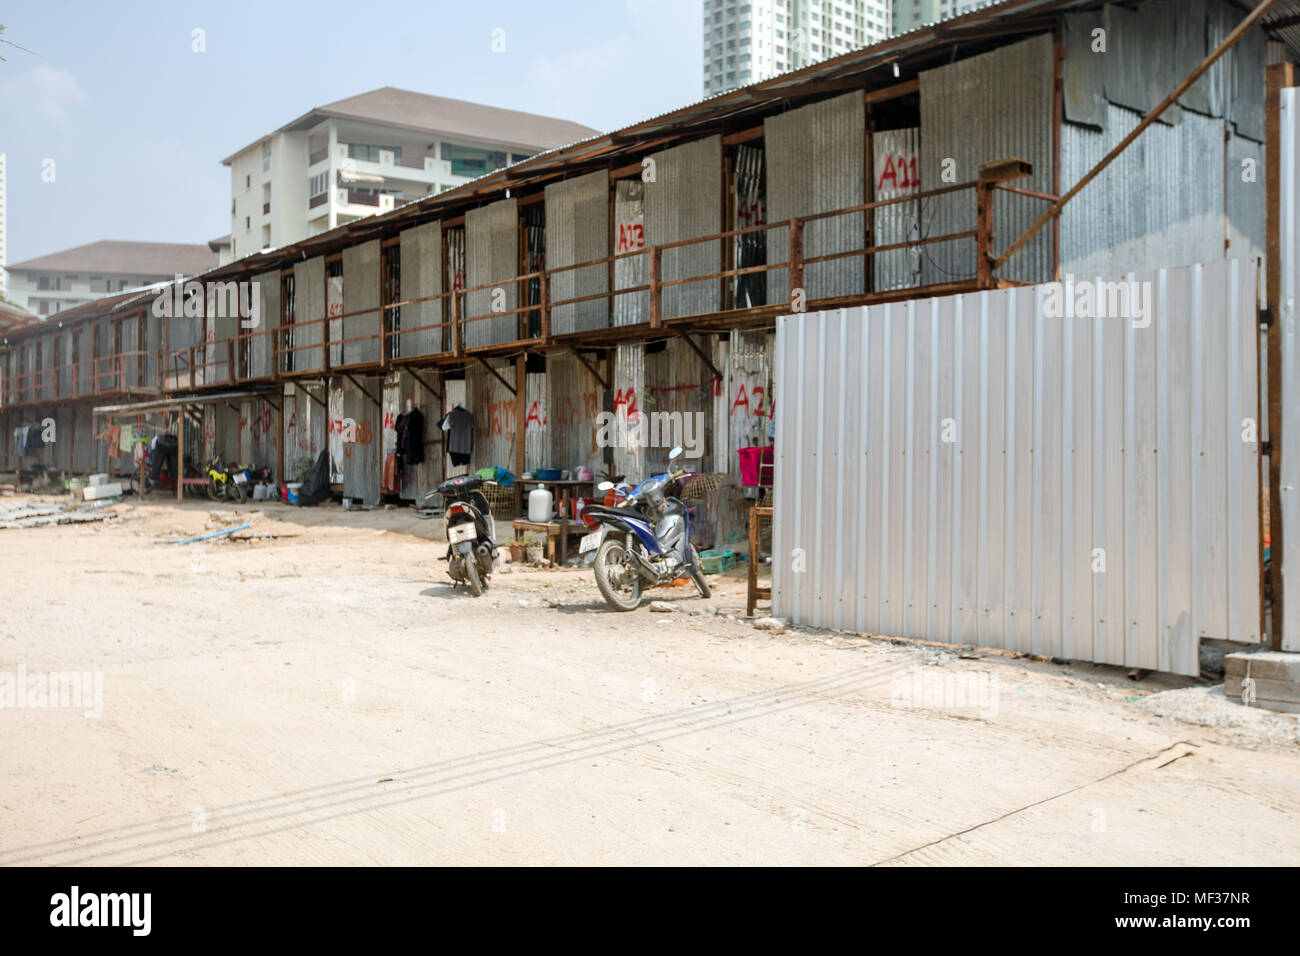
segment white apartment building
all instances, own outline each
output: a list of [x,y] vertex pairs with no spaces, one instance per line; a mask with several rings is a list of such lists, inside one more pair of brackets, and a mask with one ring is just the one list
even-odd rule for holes
[[6,153],[0,153],[0,297],[4,297],[7,293],[6,251],[5,247],[6,239]]
[[704,95],[715,95],[885,40],[892,32],[894,0],[703,0]]
[[545,150],[597,135],[596,130],[569,121],[386,87],[315,108],[221,161],[231,169],[231,224],[229,256],[236,259],[265,248],[282,246],[357,219],[453,187]]
[[961,15],[988,4],[988,0],[893,0],[893,33],[898,34],[905,33],[923,26]]
[[162,243],[103,240],[13,264],[8,267],[9,288],[6,295],[12,302],[31,313],[46,317],[88,301],[174,279],[177,274],[192,276],[218,265],[218,255],[205,244]]

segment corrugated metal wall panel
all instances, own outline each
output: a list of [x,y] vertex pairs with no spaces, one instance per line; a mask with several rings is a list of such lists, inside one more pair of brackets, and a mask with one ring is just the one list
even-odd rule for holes
[[241,331],[239,311],[238,285],[233,280],[228,283],[212,283],[206,287],[204,380],[206,384],[230,384],[233,379],[234,370],[231,364],[237,354],[232,339]]
[[1278,308],[1282,335],[1282,380],[1280,387],[1284,408],[1280,468],[1280,502],[1284,533],[1279,556],[1277,542],[1273,541],[1273,560],[1281,559],[1281,571],[1284,593],[1282,631],[1282,650],[1300,652],[1300,99],[1295,88],[1281,89],[1281,117],[1279,142],[1280,216],[1280,252],[1281,270]]
[[1263,262],[1266,250],[1266,190],[1262,187],[1264,183],[1264,145],[1234,134],[1228,141],[1227,165],[1225,171],[1228,241],[1227,255],[1238,259],[1257,258]]
[[[615,198],[614,212],[615,255],[629,253],[646,246],[644,208],[645,183],[639,179],[619,180],[614,184]],[[615,296],[612,321],[616,325],[636,324],[649,320],[648,290]],[[649,276],[648,255],[627,255],[615,262],[615,289],[633,289],[647,285]]]
[[79,392],[83,394],[94,390],[93,352],[94,346],[94,330],[89,324],[73,332],[77,340],[77,387]]
[[91,406],[79,406],[74,407],[71,457],[73,470],[80,473],[90,472],[93,450],[93,414]]
[[343,364],[350,365],[377,363],[380,359],[380,241],[374,240],[363,244],[346,248],[343,252],[343,311],[346,316],[343,320]]
[[74,364],[73,359],[75,330],[68,330],[59,337],[57,349],[57,363],[59,367],[57,384],[58,396],[62,398],[71,397],[73,393]]
[[[545,189],[546,217],[546,263],[549,270],[609,256],[610,213],[608,172],[603,170],[549,185]],[[611,322],[610,302],[604,298],[552,308],[551,328],[554,335],[608,327]],[[552,274],[550,295],[553,302],[609,291],[609,267],[605,262],[597,265]]]
[[[294,350],[293,357],[293,369],[298,372],[323,369],[323,320],[325,316],[324,284],[325,280],[324,261],[322,257],[316,257],[294,265],[294,288],[295,320],[298,324],[293,333]],[[300,323],[313,323],[307,326]]]
[[[1045,312],[1044,303],[1055,293],[1073,306],[1078,289],[1042,286],[780,318],[777,330],[777,453],[773,612],[803,624],[989,646],[1197,675],[1199,637],[1259,641],[1258,444],[1241,441],[1242,419],[1255,415],[1254,268],[1236,260],[1129,277],[1151,290],[1150,324]],[[832,521],[822,505],[825,501],[864,502]]]
[[[722,145],[720,136],[713,136],[654,153],[654,180],[645,184],[645,240],[647,245],[658,245],[722,232]],[[722,267],[720,242],[696,243],[663,251],[661,262],[661,279],[666,281],[719,272]],[[662,315],[666,318],[717,311],[720,303],[721,281],[701,281],[672,286],[662,290]]]
[[[517,202],[512,197],[466,212],[466,287],[470,288],[491,283],[500,283],[500,304],[505,309],[515,309],[518,304],[518,283],[509,281],[519,274],[519,220]],[[518,316],[512,313],[467,322],[464,326],[465,347],[469,348],[516,340],[518,336]],[[467,293],[465,308],[465,316],[481,316],[493,312],[494,288]]]
[[[898,198],[920,191],[920,157],[919,128],[912,127],[878,132],[873,135],[873,169],[874,191],[872,201]],[[920,199],[876,209],[873,215],[873,245],[890,245],[920,239]],[[921,247],[879,253],[874,256],[874,291],[885,291],[919,286],[921,279]]]
[[[548,393],[547,417],[551,443],[551,457],[558,467],[571,468],[580,463],[590,468],[597,474],[605,469],[604,450],[596,445],[596,423],[599,412],[613,410],[602,407],[603,388],[572,354],[548,356],[547,363]],[[603,369],[603,361],[592,359],[598,369]]]
[[[1223,259],[1224,217],[1223,121],[1187,112],[1177,127],[1152,125],[1066,207],[1061,216],[1061,275],[1118,274],[1127,269],[1146,270]],[[1064,123],[1062,130],[1062,187],[1068,190],[1141,121],[1139,115],[1117,106],[1107,106],[1107,127],[1101,131]]]
[[[796,217],[858,205],[865,201],[865,108],[860,92],[853,92],[767,118],[764,123],[767,166],[767,213],[770,224]],[[803,233],[805,258],[866,247],[863,216],[859,213],[808,222]],[[863,258],[851,257],[807,266],[803,277],[807,300],[860,293],[865,289]],[[789,228],[774,228],[767,230],[768,263],[789,262]],[[768,302],[789,301],[789,269],[768,271]]]
[[[382,393],[382,378],[378,376],[367,376],[358,379],[361,389],[350,380],[342,379],[343,411],[345,422],[343,453],[344,496],[359,499],[367,506],[375,506],[380,500],[383,462],[382,443],[382,420],[381,407],[375,403]],[[355,424],[354,441],[347,441],[346,426]]]
[[275,343],[275,330],[279,326],[281,314],[281,275],[277,270],[262,273],[254,277],[256,299],[259,309],[257,327],[244,330],[252,334],[248,340],[247,351],[248,356],[247,373],[252,378],[270,377],[273,373],[272,353]]
[[[404,230],[400,235],[401,296],[403,301],[439,295],[443,292],[443,276],[441,223],[434,222]],[[402,306],[400,314],[401,329],[417,329],[399,336],[401,357],[436,354],[444,349],[444,329],[423,327],[443,322],[444,302],[439,299]]]
[[[121,320],[121,349],[123,354],[120,361],[121,379],[121,387],[129,389],[138,387],[141,370],[140,357],[136,354],[139,349],[139,318],[135,314]],[[48,339],[43,339],[41,344],[42,348],[42,368],[50,368],[50,344]],[[48,398],[52,397],[48,389],[42,389],[42,397]]]
[[[515,467],[516,396],[494,375],[480,365],[466,368],[466,396],[465,407],[473,414],[475,438],[470,470],[491,466],[503,467],[513,472]],[[514,383],[515,371],[513,362],[489,359],[490,364],[505,381]],[[459,473],[454,469],[451,474]]]
[[[1051,35],[1043,35],[920,74],[922,181],[936,188],[945,184],[941,176],[946,159],[956,161],[956,183],[976,180],[978,164],[1010,157],[1024,158],[1033,164],[1033,176],[1014,182],[1018,186],[1050,193],[1052,188],[1053,48]],[[929,284],[973,278],[976,272],[974,239],[966,239],[923,246],[923,282]],[[922,212],[922,229],[927,237],[975,229],[977,201],[972,190],[927,199]],[[999,252],[1020,236],[1044,210],[1043,201],[1010,194],[997,194],[994,204],[995,249]],[[997,273],[1002,278],[1031,282],[1049,281],[1053,273],[1052,232],[1043,228]]]
[[[525,441],[525,470],[540,467],[550,467],[571,468],[573,463],[555,457],[552,450],[549,420],[547,373],[530,372],[526,374]],[[514,461],[503,465],[513,471]]]
[[346,416],[344,391],[342,386],[346,379],[332,378],[328,381],[326,390],[328,414],[327,425],[327,433],[330,463],[331,482],[336,484],[344,481],[344,465],[346,453],[343,427]]
[[[646,390],[646,360],[644,343],[618,344],[615,352],[613,385],[614,391],[614,406],[612,410],[618,420],[630,426],[635,425],[643,409]],[[633,478],[645,475],[645,458],[643,449],[623,443],[616,443],[613,450],[613,472]]]
[[[115,353],[113,322],[109,320],[102,320],[95,323],[96,335],[96,355],[105,359],[98,364],[99,389],[110,390],[116,388],[116,380],[113,363],[107,359]],[[31,342],[25,347],[27,354],[27,369],[33,368],[34,355]]]
[[298,480],[303,471],[313,465],[322,450],[326,448],[328,435],[328,418],[326,409],[320,404],[325,401],[325,389],[319,384],[306,385],[296,384],[285,386],[283,405],[284,415],[284,439],[285,481]]

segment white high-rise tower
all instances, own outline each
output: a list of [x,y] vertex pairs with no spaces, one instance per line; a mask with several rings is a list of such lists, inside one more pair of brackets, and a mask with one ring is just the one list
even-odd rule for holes
[[704,95],[714,95],[885,40],[892,31],[893,0],[703,0]]

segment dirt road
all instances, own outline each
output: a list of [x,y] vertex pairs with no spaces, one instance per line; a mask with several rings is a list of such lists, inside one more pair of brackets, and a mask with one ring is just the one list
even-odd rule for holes
[[[499,574],[481,600],[449,587],[435,538],[441,526],[403,511],[355,513],[270,506],[246,515],[253,539],[170,548],[157,542],[224,527],[232,506],[117,505],[117,518],[101,524],[0,531],[4,608],[0,618],[0,674],[74,672],[102,675],[102,712],[11,704],[1,711],[0,864],[754,863],[773,864],[1283,864],[1300,862],[1300,758],[1295,719],[1246,711],[1174,677],[1130,683],[1118,669],[1028,661],[990,653],[963,660],[954,651],[811,631],[761,632],[743,621],[743,578],[718,581],[708,603],[678,589],[662,594],[677,610],[618,614],[604,610],[589,571]],[[1200,726],[1157,715],[1179,699],[1221,726]]]

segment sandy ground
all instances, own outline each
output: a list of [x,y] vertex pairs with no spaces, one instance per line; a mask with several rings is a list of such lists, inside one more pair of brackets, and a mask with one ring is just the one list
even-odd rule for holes
[[[417,520],[409,510],[344,513],[338,510],[159,504],[120,504],[106,523],[1,531],[0,673],[67,671],[103,673],[102,716],[71,708],[9,707],[1,712],[0,864],[1229,864],[1300,863],[1300,755],[1295,718],[1249,711],[1192,681],[1157,675],[1135,684],[1114,668],[1037,661],[815,631],[760,632],[744,620],[743,577],[717,578],[710,602],[678,588],[657,593],[676,610],[606,611],[588,570],[499,573],[481,600],[447,584],[439,521]],[[169,548],[157,542],[224,527],[233,518],[250,521],[257,539]]]

